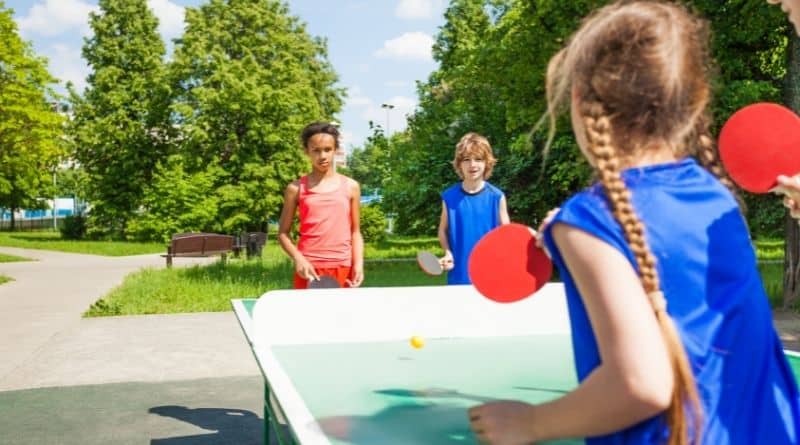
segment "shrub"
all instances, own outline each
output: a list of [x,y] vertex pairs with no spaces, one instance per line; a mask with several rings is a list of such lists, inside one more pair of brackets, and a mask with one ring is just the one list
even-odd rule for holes
[[63,238],[66,239],[76,240],[81,239],[86,235],[87,226],[85,217],[81,215],[67,215],[64,219],[59,229]]
[[384,212],[376,205],[360,206],[360,229],[365,242],[374,242],[383,240],[386,236],[387,222]]

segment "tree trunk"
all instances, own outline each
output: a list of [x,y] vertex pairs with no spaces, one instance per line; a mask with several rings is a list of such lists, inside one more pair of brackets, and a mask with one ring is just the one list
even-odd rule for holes
[[10,230],[11,232],[15,231],[15,213],[17,209],[13,207],[9,210],[11,210],[10,215]]
[[[783,307],[788,308],[800,298],[800,228],[797,221],[790,217],[787,210],[785,218],[785,241]],[[800,112],[800,39],[790,25],[789,33],[790,33],[787,58],[787,72],[784,85],[784,101],[786,105],[796,112]]]

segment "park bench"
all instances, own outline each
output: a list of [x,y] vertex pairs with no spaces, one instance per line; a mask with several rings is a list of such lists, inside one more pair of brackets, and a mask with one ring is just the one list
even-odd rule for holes
[[167,254],[162,256],[166,258],[166,263],[167,267],[171,267],[173,257],[204,257],[220,255],[223,263],[226,261],[227,253],[233,251],[234,245],[234,236],[210,233],[180,233],[172,236],[170,243],[167,247]]

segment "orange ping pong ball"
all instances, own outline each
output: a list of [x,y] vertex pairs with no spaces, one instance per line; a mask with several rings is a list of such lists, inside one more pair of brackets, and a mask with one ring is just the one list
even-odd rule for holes
[[418,336],[412,336],[410,340],[410,343],[413,348],[418,349],[422,348],[423,347],[425,342],[423,338]]

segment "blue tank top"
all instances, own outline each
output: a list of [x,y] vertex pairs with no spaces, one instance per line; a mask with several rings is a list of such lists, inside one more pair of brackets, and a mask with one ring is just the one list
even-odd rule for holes
[[[634,209],[644,224],[648,243],[656,258],[662,290],[668,302],[667,309],[676,324],[693,369],[704,411],[703,444],[714,445],[737,444],[797,444],[800,427],[800,404],[797,386],[773,325],[771,311],[757,268],[755,255],[744,219],[734,198],[720,182],[692,159],[688,158],[678,162],[630,169],[623,172],[623,179],[631,191]],[[622,252],[635,268],[635,259],[599,185],[595,185],[575,195],[565,203],[552,222],[576,227],[602,240]],[[600,362],[598,348],[582,298],[552,238],[551,226],[545,232],[545,241],[564,282],[571,325],[573,349],[578,378],[582,381]],[[662,415],[610,435],[587,439],[587,445],[612,444],[660,444],[665,436]]]
[[468,258],[473,248],[483,235],[500,225],[499,210],[503,194],[501,190],[486,181],[481,190],[473,194],[464,191],[460,182],[443,191],[441,197],[447,209],[448,227],[448,240],[454,259],[454,268],[447,273],[448,284],[471,284],[468,274]]

